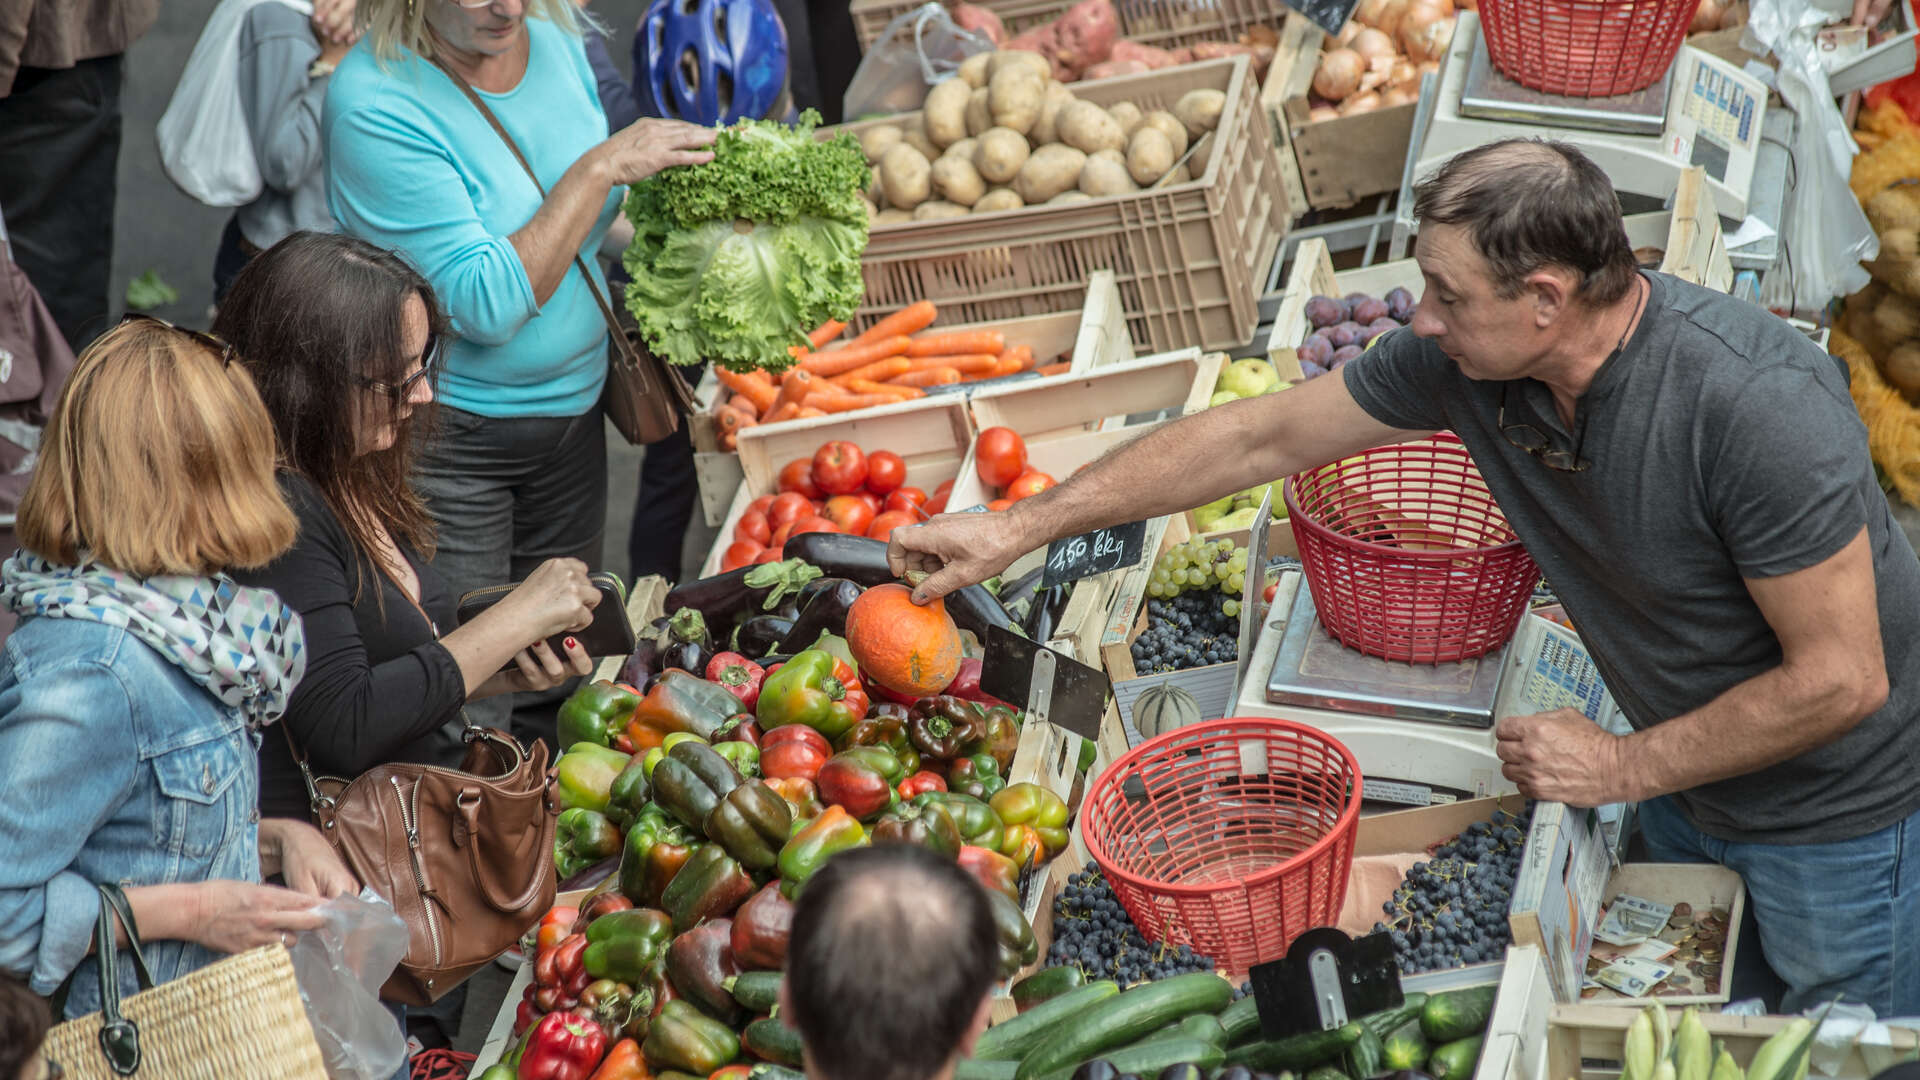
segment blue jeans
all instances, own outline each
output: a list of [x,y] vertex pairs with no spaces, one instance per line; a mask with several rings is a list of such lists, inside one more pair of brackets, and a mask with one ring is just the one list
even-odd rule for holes
[[[407,1021],[407,1008],[404,1004],[388,1001],[383,999],[381,1003],[396,1018],[403,1041],[408,1038]],[[409,1058],[403,1056],[402,1062],[391,1080],[408,1080],[411,1075],[411,1063]]]
[[[1824,1004],[1840,993],[1851,1002],[1869,1004],[1880,1017],[1920,1014],[1920,958],[1913,956],[1920,934],[1920,814],[1859,838],[1820,844],[1782,845],[1727,842],[1696,830],[1671,798],[1663,797],[1640,804],[1639,823],[1651,860],[1658,862],[1712,862],[1738,872],[1746,884],[1748,908],[1757,926],[1759,951],[1785,988],[1778,1011],[1793,1013]],[[1738,959],[1755,943],[1751,937],[1740,944]]]

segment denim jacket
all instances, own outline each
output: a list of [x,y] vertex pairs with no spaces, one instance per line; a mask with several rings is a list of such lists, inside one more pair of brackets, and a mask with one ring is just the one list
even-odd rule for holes
[[[142,641],[121,629],[90,621],[29,617],[6,641],[0,659],[0,898],[0,968],[26,977],[35,993],[50,994],[78,967],[66,1011],[70,1018],[99,1009],[98,966],[88,953],[99,911],[97,881],[133,886],[226,879],[259,882],[256,742],[238,710],[225,706]],[[158,984],[219,959],[204,947],[184,941],[152,941],[141,947]],[[123,953],[119,975],[124,994],[136,990],[132,964]]]

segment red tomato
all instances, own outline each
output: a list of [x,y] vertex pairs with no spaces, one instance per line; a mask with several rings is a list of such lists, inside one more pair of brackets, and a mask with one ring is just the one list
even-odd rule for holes
[[730,544],[723,554],[720,566],[722,572],[728,571],[751,564],[766,550],[761,544],[748,540],[741,540]]
[[990,512],[998,512],[1006,510],[1013,505],[1013,500],[1003,498],[994,500],[986,504],[987,508]]
[[782,561],[783,555],[781,547],[777,546],[770,546],[752,561],[756,564],[762,564]]
[[747,510],[767,514],[770,507],[775,499],[775,495],[769,494],[760,496],[749,503]]
[[933,494],[936,497],[950,493],[954,483],[954,479],[949,479],[940,483],[935,489]]
[[896,453],[889,451],[878,451],[868,457],[868,474],[865,482],[867,490],[883,496],[897,489],[904,483],[906,466],[903,459]]
[[920,508],[921,512],[928,517],[942,513],[946,510],[950,492],[941,491]]
[[733,533],[733,539],[737,541],[749,541],[764,547],[770,540],[772,526],[766,513],[756,510],[748,510],[741,517]]
[[997,489],[1009,486],[1026,468],[1026,449],[1020,436],[1011,429],[1004,427],[994,427],[982,431],[976,440],[975,449],[976,471],[982,481]]
[[1263,595],[1266,602],[1270,603],[1274,600],[1277,590],[1279,582],[1277,580],[1268,584],[1265,588]]
[[812,463],[810,459],[800,458],[789,462],[782,467],[778,475],[777,490],[781,492],[799,492],[810,500],[821,497],[821,492],[812,479]]
[[868,464],[862,451],[852,443],[840,439],[823,444],[816,452],[812,460],[812,477],[814,485],[822,492],[829,494],[848,494],[860,489],[866,481],[868,474]]
[[771,535],[770,550],[783,551],[785,543],[790,537],[797,520],[783,523],[775,528]]
[[804,519],[793,524],[790,535],[797,535],[805,533],[819,532],[838,533],[843,531],[835,522],[827,518],[815,516]]
[[857,498],[870,508],[875,516],[884,510],[884,501],[880,496],[869,491],[862,491],[853,493],[852,497]]
[[896,489],[888,495],[882,510],[916,513],[928,503],[928,495],[923,489],[908,486]]
[[776,498],[767,514],[769,524],[776,529],[781,526],[811,515],[814,511],[814,505],[808,497],[796,492],[785,492]]
[[918,520],[917,514],[911,512],[890,510],[882,513],[874,518],[865,534],[870,538],[884,541],[889,540],[893,529],[915,525]]
[[875,512],[865,500],[853,495],[839,495],[827,500],[824,516],[835,524],[842,531],[852,535],[864,535],[876,516]]
[[1056,482],[1050,475],[1033,470],[1022,473],[1007,489],[1006,495],[1009,500],[1016,501],[1035,495],[1054,486]]

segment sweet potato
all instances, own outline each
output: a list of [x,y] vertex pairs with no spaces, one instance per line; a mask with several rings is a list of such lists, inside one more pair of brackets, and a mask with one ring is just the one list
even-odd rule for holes
[[1119,35],[1118,15],[1111,0],[1083,0],[1072,7],[1053,24],[1055,39],[1052,57],[1056,64],[1077,73],[1092,65],[1109,59],[1113,46]]
[[1175,65],[1177,62],[1172,51],[1127,40],[1114,41],[1107,63],[1134,61],[1143,64],[1147,70],[1155,70]]
[[1008,35],[1000,18],[991,10],[974,4],[961,2],[949,5],[948,11],[954,22],[963,29],[979,33],[986,37],[997,47],[1002,44]]
[[1090,66],[1081,73],[1082,80],[1095,80],[1144,73],[1151,70],[1145,63],[1136,60],[1115,61],[1111,60]]
[[1256,81],[1263,80],[1276,52],[1271,46],[1217,43],[1196,43],[1191,48],[1193,61],[1201,61],[1246,55],[1252,58],[1251,64]]

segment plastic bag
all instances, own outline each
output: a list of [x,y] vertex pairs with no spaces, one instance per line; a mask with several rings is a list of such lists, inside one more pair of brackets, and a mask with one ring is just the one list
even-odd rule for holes
[[327,921],[317,930],[299,933],[290,951],[302,1000],[315,1033],[331,1080],[387,1080],[400,1068],[406,1053],[405,1037],[391,1012],[379,999],[378,992],[405,954],[409,939],[407,926],[387,902],[365,889],[360,895],[335,897],[317,908]]
[[844,97],[844,116],[849,121],[918,110],[932,86],[955,74],[968,57],[995,49],[987,35],[960,28],[943,5],[932,1],[894,18],[867,52],[856,71]]
[[260,194],[263,186],[239,92],[238,48],[241,29],[247,13],[260,2],[277,2],[310,17],[313,8],[307,0],[221,0],[207,21],[156,130],[163,169],[176,186],[200,202],[217,208],[247,204]]
[[1865,286],[1870,277],[1859,264],[1878,255],[1878,239],[1849,188],[1848,177],[1857,148],[1833,98],[1815,35],[1824,26],[1849,17],[1850,0],[1753,0],[1742,46],[1756,55],[1771,51],[1779,63],[1774,85],[1797,120],[1791,177],[1795,181],[1787,192],[1780,231],[1788,253],[1782,267],[1768,273],[1762,288],[1762,302],[1773,308],[1818,309]]

